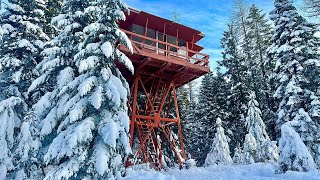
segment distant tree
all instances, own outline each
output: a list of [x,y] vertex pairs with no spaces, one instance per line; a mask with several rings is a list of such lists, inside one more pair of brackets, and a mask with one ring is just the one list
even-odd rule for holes
[[[204,142],[202,131],[203,133],[203,128],[200,121],[198,120],[197,115],[197,103],[193,101],[191,101],[188,106],[187,113],[183,126],[183,133],[185,146],[189,157],[188,158],[196,159],[198,161],[204,156],[201,152],[201,144],[203,140]],[[201,163],[197,161],[198,165]]]
[[195,99],[191,99],[189,106],[187,115],[186,119],[188,123],[184,126],[186,127],[185,132],[186,141],[188,152],[193,156],[191,157],[197,160],[198,165],[203,165],[206,155],[210,150],[210,146],[212,141],[208,142],[209,137],[212,132],[208,130],[213,127],[214,117],[215,113],[212,111],[214,110],[213,106],[214,102],[212,101],[214,97],[214,92],[212,88],[213,86],[213,77],[211,73],[208,73],[202,80],[198,99],[198,103],[195,102]]
[[205,161],[205,166],[208,166],[216,164],[217,165],[228,165],[233,164],[232,157],[231,159],[230,152],[227,138],[225,135],[224,130],[222,126],[222,122],[220,118],[217,118],[216,122],[215,127],[216,132],[213,141],[210,152],[208,153],[206,158]]
[[248,12],[248,6],[244,0],[234,0],[232,15],[231,14],[232,21],[234,24],[234,25],[238,31],[233,32],[236,33],[238,35],[240,42],[239,40],[239,44],[243,49],[243,55],[245,59],[251,59],[252,57],[250,48],[249,31],[248,33],[249,27],[247,22]]
[[225,112],[227,112],[227,117],[225,120],[227,131],[231,131],[230,136],[231,141],[229,145],[233,150],[240,142],[242,146],[244,141],[245,131],[244,115],[247,110],[247,104],[250,90],[248,85],[249,79],[248,68],[245,63],[244,55],[243,57],[239,48],[239,40],[235,32],[235,27],[232,23],[228,25],[228,31],[224,32],[224,36],[221,41],[222,47],[224,49],[222,53],[223,59],[220,63],[221,68],[225,68],[224,79],[226,79],[225,90],[225,108],[226,106]]
[[267,129],[273,139],[275,138],[274,128],[275,128],[274,118],[274,114],[277,109],[277,105],[274,103],[273,96],[273,88],[272,84],[269,80],[272,74],[274,67],[272,63],[266,61],[266,52],[268,48],[271,44],[272,36],[272,30],[271,25],[266,17],[262,12],[256,5],[252,5],[249,9],[249,12],[246,20],[248,28],[248,34],[249,44],[251,55],[251,59],[247,59],[247,64],[249,71],[250,75],[250,86],[251,90],[255,92],[258,103],[259,102],[263,117],[266,121]]

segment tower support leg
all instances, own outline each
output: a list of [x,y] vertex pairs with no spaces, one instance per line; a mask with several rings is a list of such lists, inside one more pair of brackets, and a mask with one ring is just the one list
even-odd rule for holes
[[[181,165],[185,161],[186,157],[184,146],[178,105],[176,88],[174,81],[168,82],[164,82],[158,77],[154,77],[153,82],[151,85],[143,81],[139,73],[135,75],[134,82],[131,89],[130,106],[129,108],[131,112],[130,123],[130,144],[132,148],[137,147],[136,149],[133,149],[135,158],[140,162],[149,163],[153,167],[157,169],[162,168],[163,162],[163,158],[166,154],[163,147],[165,140],[169,145],[170,151],[175,153],[172,157],[176,157],[176,161]],[[177,140],[173,134],[174,133],[172,129],[175,129],[178,136]],[[135,143],[134,139],[138,137],[139,144],[133,144]],[[169,113],[173,111],[175,113]]]

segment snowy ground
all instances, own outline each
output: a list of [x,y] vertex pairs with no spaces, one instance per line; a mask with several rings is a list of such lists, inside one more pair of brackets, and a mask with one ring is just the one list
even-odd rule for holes
[[258,164],[235,166],[214,166],[203,168],[204,167],[179,170],[180,169],[172,169],[165,171],[158,172],[151,170],[134,170],[130,169],[127,171],[127,175],[124,180],[185,180],[279,180],[283,179],[294,180],[320,180],[320,171],[314,172],[303,173],[295,172],[288,172],[285,174],[276,174],[274,173],[276,169],[272,164],[266,164],[258,163]]

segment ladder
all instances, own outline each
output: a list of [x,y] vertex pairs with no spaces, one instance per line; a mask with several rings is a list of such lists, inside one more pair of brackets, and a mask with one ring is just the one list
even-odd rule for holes
[[153,129],[146,124],[141,124],[139,130],[140,134],[142,143],[145,140],[144,151],[143,153],[146,158],[151,164],[152,166],[157,167],[158,167],[160,163],[159,160],[159,151],[157,150],[154,138],[157,138],[155,133]]

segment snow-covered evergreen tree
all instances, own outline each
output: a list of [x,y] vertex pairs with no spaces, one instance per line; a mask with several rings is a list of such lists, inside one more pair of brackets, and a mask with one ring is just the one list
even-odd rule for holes
[[28,97],[26,93],[29,86],[37,74],[34,68],[41,60],[41,52],[46,41],[49,40],[48,36],[44,33],[43,28],[46,22],[44,21],[45,1],[29,0],[20,0],[22,1],[8,0],[9,3],[1,18],[0,25],[3,32],[2,41],[0,44],[0,96],[1,146],[5,148],[1,152],[0,165],[2,170],[5,169],[2,174],[8,178],[23,179],[41,179],[42,175],[40,172],[40,161],[36,158],[38,148],[40,144],[37,134],[35,124],[27,115],[28,108],[35,102],[34,97]]
[[220,64],[220,65],[227,70],[224,74],[224,78],[226,79],[226,97],[225,102],[227,107],[226,112],[228,112],[227,117],[225,120],[226,124],[226,128],[231,131],[230,137],[231,141],[229,145],[233,150],[239,143],[243,144],[245,135],[245,124],[243,120],[244,115],[247,110],[247,106],[248,98],[250,90],[248,84],[249,80],[248,67],[246,66],[245,59],[239,48],[239,40],[235,31],[235,27],[232,23],[228,25],[228,31],[224,32],[224,36],[221,41],[222,47],[224,48],[223,55],[223,59]]
[[279,160],[280,170],[281,172],[285,172],[289,170],[298,171],[307,171],[314,170],[316,167],[313,158],[310,153],[308,149],[302,141],[299,135],[294,129],[292,126],[293,125],[299,122],[296,121],[292,121],[284,124],[281,128],[281,137],[279,143],[280,158]]
[[308,113],[302,108],[300,109],[299,109],[298,113],[293,120],[293,121],[290,122],[290,126],[298,133],[300,137],[303,142],[307,147],[314,160],[318,165],[319,167],[319,160],[320,156],[319,152],[320,142],[319,144],[320,133],[319,128],[320,130],[320,125],[312,120]]
[[197,160],[199,161],[198,162],[204,161],[211,148],[213,137],[214,139],[214,133],[215,121],[217,117],[218,112],[217,111],[217,105],[214,99],[215,99],[215,94],[217,85],[212,73],[208,73],[202,80],[198,99],[197,111],[196,114],[197,118],[195,120],[199,122],[201,127],[202,128],[198,130],[194,130],[194,131],[199,134],[197,142],[198,141],[200,143],[196,143],[200,149],[201,154],[203,154],[202,158]]
[[315,32],[315,26],[307,21],[297,13],[297,9],[293,6],[292,1],[286,0],[275,0],[275,10],[272,11],[271,16],[272,19],[275,23],[275,32],[272,45],[268,50],[268,58],[275,62],[276,66],[274,71],[277,88],[274,96],[280,100],[278,112],[277,127],[278,132],[283,124],[289,121],[296,120],[296,128],[301,127],[307,127],[311,130],[306,132],[300,130],[296,130],[313,156],[314,159],[317,159],[318,150],[315,150],[319,143],[319,137],[316,128],[319,127],[319,118],[318,113],[319,107],[317,93],[320,83],[318,78],[319,72],[320,58],[318,50],[319,44],[319,39],[314,36]]
[[130,60],[116,48],[120,42],[132,50],[131,43],[123,32],[118,28],[117,21],[126,19],[124,13],[128,10],[126,5],[119,0],[82,1],[74,0],[65,0],[62,9],[62,13],[52,20],[61,31],[58,37],[51,41],[49,47],[43,53],[46,57],[38,67],[43,74],[33,82],[29,89],[29,93],[33,93],[38,89],[42,89],[44,94],[34,107],[35,112],[41,120],[40,125],[40,134],[43,140],[42,149],[46,172],[45,179],[66,179],[70,178],[85,179],[116,178],[122,176],[124,159],[131,151],[128,134],[129,128],[129,120],[127,112],[128,85],[115,65],[116,60],[125,65],[133,72],[133,67]]
[[243,150],[239,144],[235,149],[234,152],[235,150],[234,154],[233,159],[232,157],[234,164],[238,165],[243,164],[244,164],[244,159]]
[[[214,138],[215,125],[215,121],[218,117],[218,114],[223,118],[227,117],[226,109],[227,105],[225,102],[226,97],[225,90],[226,86],[223,74],[218,71],[217,74],[210,73],[203,78],[201,83],[200,90],[198,97],[198,104],[190,103],[193,107],[188,112],[189,116],[188,116],[186,124],[184,126],[184,135],[188,152],[190,153],[192,158],[196,159],[198,165],[203,165],[205,161],[207,155],[211,149],[211,145]],[[232,134],[227,130],[227,135]]]
[[305,4],[305,5],[304,9],[307,14],[312,17],[319,18],[320,14],[320,0],[303,0]]
[[257,143],[253,135],[249,132],[250,133],[246,134],[244,143],[243,154],[243,163],[246,164],[251,164],[255,162],[254,157],[254,156],[257,152]]
[[[261,117],[261,112],[258,106],[259,106],[258,102],[256,101],[256,97],[254,93],[251,93],[250,98],[250,100],[248,104],[248,111],[246,119],[246,123],[247,129],[250,135],[246,136],[247,141],[254,141],[255,146],[251,148],[253,148],[253,150],[249,148],[244,148],[245,150],[245,154],[248,153],[252,153],[253,158],[254,162],[265,162],[268,160],[278,161],[278,151],[276,146],[275,145],[276,143],[271,141],[266,131],[266,127]],[[250,150],[250,152],[246,152],[246,150]]]
[[273,68],[273,64],[266,62],[266,52],[268,48],[271,44],[272,36],[272,29],[268,19],[256,5],[252,5],[249,9],[249,12],[246,20],[248,25],[248,35],[250,51],[251,55],[251,59],[247,59],[247,64],[250,74],[250,83],[251,91],[255,92],[257,96],[257,101],[259,102],[262,113],[263,120],[266,120],[267,130],[271,137],[275,137],[274,128],[275,125],[274,120],[274,113],[277,109],[277,107],[274,103],[272,96],[273,91],[272,90],[273,87],[268,80],[272,72]]
[[271,16],[272,19],[275,23],[275,32],[272,45],[268,50],[268,58],[277,63],[274,71],[277,82],[277,89],[274,96],[281,100],[278,111],[277,129],[279,130],[282,124],[293,119],[300,108],[304,108],[308,111],[308,100],[312,94],[309,90],[314,91],[320,82],[317,82],[318,78],[310,77],[310,71],[318,70],[317,65],[319,65],[319,55],[317,51],[317,40],[314,36],[315,30],[313,25],[306,22],[306,20],[298,14],[296,9],[289,0],[275,0],[275,10],[272,11]]
[[45,17],[47,22],[44,28],[44,31],[52,38],[53,38],[58,34],[57,30],[59,30],[51,23],[53,18],[54,17],[55,17],[60,13],[63,1],[64,0],[48,0],[50,1],[46,1],[46,8],[47,6],[45,13]]
[[222,126],[222,122],[220,118],[217,118],[215,128],[216,132],[213,141],[210,152],[207,155],[205,162],[205,166],[208,166],[216,164],[217,165],[229,165],[233,163],[232,159],[230,155],[230,152],[228,143],[227,138],[225,135],[224,130]]

